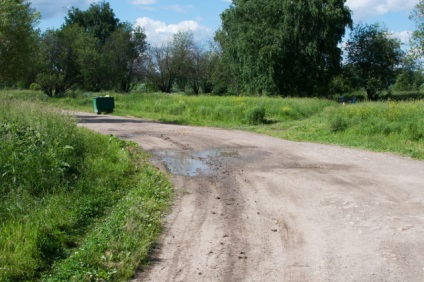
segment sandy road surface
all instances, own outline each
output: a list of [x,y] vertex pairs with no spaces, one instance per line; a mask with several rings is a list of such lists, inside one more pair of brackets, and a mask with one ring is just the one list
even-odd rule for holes
[[167,229],[154,265],[148,271],[140,272],[133,281],[424,281],[424,163],[397,156],[308,143],[297,143],[245,132],[163,124],[129,118],[78,114],[81,125],[99,132],[138,142],[143,148],[152,153],[157,164],[167,168],[174,174],[173,181],[179,196],[167,221]]

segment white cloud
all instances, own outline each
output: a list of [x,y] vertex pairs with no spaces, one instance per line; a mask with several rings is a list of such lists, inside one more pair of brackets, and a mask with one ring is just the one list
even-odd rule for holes
[[353,12],[353,17],[355,21],[360,21],[365,19],[371,17],[378,15],[384,15],[390,12],[403,11],[407,11],[413,9],[416,4],[417,4],[418,0],[347,0],[346,4]]
[[134,0],[130,2],[130,4],[137,5],[149,5],[154,4],[158,1],[154,0]]
[[393,37],[398,38],[401,42],[403,44],[409,46],[409,41],[412,35],[412,32],[410,31],[403,31],[399,32],[393,32],[392,35]]
[[207,27],[203,26],[196,21],[192,20],[183,21],[176,24],[167,24],[161,21],[157,21],[147,17],[137,18],[135,25],[140,26],[144,28],[147,36],[147,40],[151,45],[155,46],[159,46],[164,43],[170,40],[172,36],[180,31],[189,30],[193,32],[196,38],[200,41],[210,39],[212,35],[212,31]]
[[165,9],[171,10],[178,13],[185,13],[190,9],[194,7],[190,5],[169,5],[164,7],[167,8]]
[[92,0],[58,0],[54,1],[48,0],[32,0],[31,3],[33,8],[34,8],[41,13],[43,19],[49,19],[58,16],[67,14],[68,9],[72,7],[81,8],[79,9],[84,9],[88,7],[90,3],[97,2]]

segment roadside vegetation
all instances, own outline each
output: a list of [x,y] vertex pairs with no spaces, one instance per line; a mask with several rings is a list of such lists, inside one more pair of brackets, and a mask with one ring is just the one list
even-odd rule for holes
[[110,136],[102,136],[76,126],[75,118],[62,114],[44,103],[7,99],[2,94],[0,119],[0,281],[110,281],[125,280],[131,277],[140,264],[145,263],[161,229],[161,221],[168,208],[172,195],[171,185],[159,171],[148,163],[146,154],[135,145]]
[[[247,130],[296,141],[309,141],[371,150],[381,152],[392,152],[419,159],[424,159],[424,100],[410,100],[408,93],[392,94],[392,100],[376,102],[360,101],[354,104],[349,103],[349,96],[344,97],[348,101],[344,104],[337,103],[337,96],[332,99],[304,98],[254,97],[228,96],[222,97],[204,95],[200,96],[189,96],[181,94],[143,93],[122,94],[106,93],[101,94],[115,96],[116,104],[115,115],[126,116],[131,116],[179,124],[186,124]],[[56,99],[47,99],[48,103],[60,108],[82,111],[93,112],[93,98],[100,93],[80,93],[71,97]],[[16,99],[28,100],[37,97],[42,100],[46,100],[40,92],[20,91],[1,92],[0,96],[12,96]],[[354,95],[360,97],[361,93]]]

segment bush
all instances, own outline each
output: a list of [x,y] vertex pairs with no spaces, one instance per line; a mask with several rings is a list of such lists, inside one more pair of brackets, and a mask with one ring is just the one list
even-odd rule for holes
[[36,91],[40,91],[42,90],[41,87],[38,83],[31,83],[29,88],[31,89],[29,90]]
[[341,132],[345,131],[348,127],[348,122],[340,115],[334,115],[330,120],[329,127],[330,125],[330,131],[334,133]]
[[254,125],[263,124],[265,120],[265,115],[266,111],[264,107],[260,106],[259,106],[251,109],[246,112],[246,120],[249,125]]

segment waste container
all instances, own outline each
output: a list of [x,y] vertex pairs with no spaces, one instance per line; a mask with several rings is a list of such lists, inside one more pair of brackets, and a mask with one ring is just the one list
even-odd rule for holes
[[100,97],[93,98],[94,111],[98,114],[101,114],[101,112],[109,113],[113,112],[115,106],[114,99],[115,98],[111,97],[105,96],[106,97],[98,96]]

